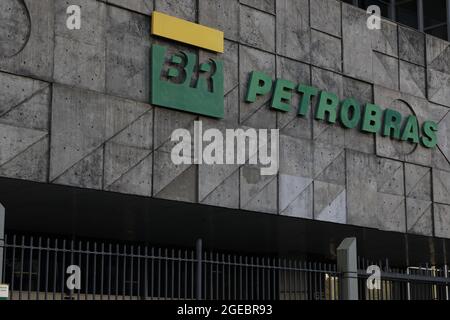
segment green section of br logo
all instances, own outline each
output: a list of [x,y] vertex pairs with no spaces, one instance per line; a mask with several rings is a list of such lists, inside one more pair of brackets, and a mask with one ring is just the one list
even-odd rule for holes
[[152,104],[169,108],[217,118],[224,118],[224,86],[223,63],[222,61],[214,59],[201,63],[198,62],[198,56],[194,54],[185,52],[181,52],[170,55],[166,47],[158,45],[152,45]]

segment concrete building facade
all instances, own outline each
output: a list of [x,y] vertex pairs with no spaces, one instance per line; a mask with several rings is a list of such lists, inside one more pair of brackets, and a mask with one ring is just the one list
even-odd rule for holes
[[[366,12],[351,5],[334,0],[229,0],[223,1],[201,0],[70,0],[2,0],[0,4],[0,176],[7,180],[38,182],[40,186],[56,185],[200,205],[322,222],[442,239],[450,238],[450,43],[384,19],[380,30],[368,30]],[[255,70],[264,72],[274,78],[280,78],[334,92],[342,99],[349,97],[398,110],[405,115],[416,115],[420,122],[431,120],[439,124],[437,147],[432,149],[315,121],[312,113],[302,119],[294,112],[276,112],[269,107],[269,96],[261,97],[252,105],[244,102],[250,72]],[[181,50],[197,53],[201,59],[218,56],[224,61],[225,117],[219,120],[151,105],[151,46],[160,43],[174,51]],[[280,129],[280,170],[276,176],[261,176],[258,165],[174,165],[170,159],[172,131],[179,128],[193,129],[195,120],[201,120],[204,126],[224,130],[230,128]],[[221,55],[151,36],[151,15],[154,10],[224,31],[226,51]],[[70,30],[66,27],[67,7],[74,4],[82,7],[81,30]],[[4,203],[8,219],[13,219],[10,229],[21,229],[22,222],[8,217],[8,203]],[[32,226],[23,226],[24,230],[33,231]]]

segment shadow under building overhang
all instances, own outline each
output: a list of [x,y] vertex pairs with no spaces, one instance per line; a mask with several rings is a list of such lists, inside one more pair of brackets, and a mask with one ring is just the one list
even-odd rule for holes
[[345,237],[356,237],[358,241],[358,254],[375,262],[387,259],[393,265],[402,266],[415,263],[426,263],[435,260],[442,264],[446,258],[446,241],[439,239],[415,236],[366,228],[267,214],[152,198],[126,195],[116,193],[10,179],[0,178],[0,201],[6,209],[6,232],[10,234],[24,234],[60,236],[73,239],[94,239],[99,241],[144,243],[162,247],[191,248],[195,246],[196,239],[203,238],[205,250],[245,254],[297,257],[319,261],[331,261],[336,259],[336,249]]

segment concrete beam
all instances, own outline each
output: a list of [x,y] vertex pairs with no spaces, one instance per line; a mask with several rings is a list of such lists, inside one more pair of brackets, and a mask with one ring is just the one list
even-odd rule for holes
[[337,264],[338,272],[342,273],[341,282],[341,300],[358,300],[358,289],[357,266],[357,244],[356,238],[345,238],[339,246],[337,250]]

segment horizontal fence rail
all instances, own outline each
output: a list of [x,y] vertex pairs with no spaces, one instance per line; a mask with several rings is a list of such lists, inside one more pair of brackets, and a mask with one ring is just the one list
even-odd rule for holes
[[[198,299],[198,291],[204,300],[337,300],[339,296],[339,276],[336,265],[330,264],[305,262],[289,259],[266,257],[253,257],[203,251],[198,256],[195,250],[158,248],[142,245],[108,244],[93,242],[8,235],[5,237],[2,282],[10,285],[10,299],[17,300],[189,300]],[[67,282],[75,273],[67,272],[69,266],[79,267],[79,288],[69,289]]]
[[[358,262],[358,280],[359,298],[362,300],[449,300],[449,295],[450,279],[447,266],[437,267],[426,264],[422,266],[405,268],[407,269],[393,268],[389,267],[388,261],[375,263],[360,258]],[[378,288],[369,288],[367,282],[370,281],[373,285],[376,278],[371,274],[367,272],[368,266],[378,266],[380,273],[380,280]]]

